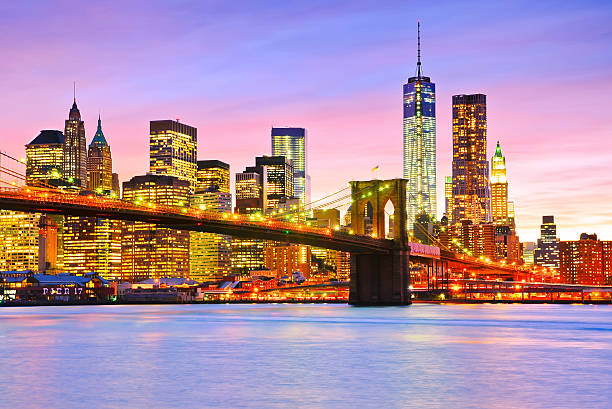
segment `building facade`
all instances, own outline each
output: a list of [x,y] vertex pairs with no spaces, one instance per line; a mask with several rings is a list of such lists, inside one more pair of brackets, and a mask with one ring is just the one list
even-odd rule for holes
[[0,210],[0,271],[21,271],[25,270],[38,271],[39,231],[39,227],[40,215],[6,210]]
[[230,193],[230,167],[227,163],[217,160],[199,160],[197,163],[197,168],[195,190],[196,193],[205,192],[213,192]]
[[609,250],[611,242],[603,242],[599,240],[595,234],[590,235],[583,232],[578,241],[561,241],[559,244],[559,273],[566,283],[574,284],[593,285],[602,285],[609,284],[611,275],[610,270],[605,270],[612,263],[611,254]]
[[196,183],[197,165],[197,128],[172,120],[157,120],[150,122],[150,173],[158,175],[164,175],[176,177],[189,182],[192,192]]
[[37,137],[25,146],[26,150],[26,185],[33,186],[39,185],[44,186],[50,185],[59,187],[63,172],[64,137],[61,131],[55,130],[42,130]]
[[[158,228],[155,224],[139,222],[123,222],[122,233],[121,260],[121,279],[133,282],[151,278],[174,277],[188,278],[189,274],[189,232],[164,228]],[[152,205],[187,206],[191,186],[189,182],[172,176],[156,175],[149,174],[135,177],[123,183],[123,199],[137,204]]]
[[417,69],[416,76],[409,78],[407,83],[403,87],[403,176],[408,180],[407,195],[407,224],[411,230],[418,214],[427,213],[432,219],[436,219],[436,132],[435,85],[429,78],[422,75],[420,55],[420,22],[419,24]]
[[556,236],[556,225],[554,221],[554,216],[543,216],[540,228],[541,235],[537,242],[537,247],[534,254],[535,264],[541,266],[548,267],[559,268],[559,241]]
[[452,163],[453,183],[453,214],[451,218],[451,223],[459,223],[463,220],[469,220],[476,224],[485,223],[491,221],[490,210],[489,169],[487,158],[487,133],[486,96],[482,94],[472,95],[453,95],[452,100],[453,144],[453,159]]
[[302,245],[280,245],[276,246],[270,246],[265,248],[265,264],[266,268],[277,272],[277,279],[286,276],[291,277],[294,272],[301,272],[306,279],[310,277],[311,271],[311,250],[310,246]]
[[294,196],[299,199],[302,206],[310,202],[310,178],[308,174],[307,147],[307,134],[305,128],[299,128],[287,127],[279,128],[273,127],[271,131],[272,156],[283,156],[293,162],[294,170]]
[[73,185],[85,188],[87,187],[87,149],[84,123],[81,118],[81,115],[76,103],[75,98],[73,104],[69,112],[69,116],[65,123],[63,153],[63,178],[69,183]]
[[500,145],[498,140],[495,153],[491,160],[491,176],[490,180],[491,186],[491,213],[493,222],[497,225],[505,225],[509,224],[508,204],[508,184],[506,172],[506,163],[505,158],[502,154]]
[[99,116],[96,132],[89,146],[87,158],[88,189],[102,194],[109,195],[113,194],[113,178],[111,150],[102,130],[101,119]]

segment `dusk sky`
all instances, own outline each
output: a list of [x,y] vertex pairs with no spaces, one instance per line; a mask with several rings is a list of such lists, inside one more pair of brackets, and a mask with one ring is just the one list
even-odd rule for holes
[[25,146],[43,129],[62,129],[72,101],[73,81],[77,82],[77,102],[84,119],[88,144],[95,132],[97,114],[101,111],[104,132],[112,150],[114,169],[123,181],[148,171],[148,132],[150,119],[178,119],[198,128],[199,159],[218,159],[230,163],[232,174],[254,164],[254,157],[270,153],[270,126],[297,126],[308,128],[308,151],[313,200],[343,187],[349,180],[372,179],[371,169],[379,164],[378,178],[393,178],[402,176],[402,85],[416,70],[416,21],[422,21],[422,56],[424,72],[437,86],[438,215],[444,211],[443,176],[450,175],[452,154],[451,95],[465,93],[487,94],[489,158],[498,139],[507,160],[510,199],[516,202],[518,233],[522,241],[537,239],[541,215],[555,215],[561,240],[576,239],[581,232],[596,232],[601,238],[612,240],[612,1],[597,1],[443,2],[405,1],[151,1],[97,2],[43,1],[2,2],[0,6],[1,97],[0,149],[23,158]]

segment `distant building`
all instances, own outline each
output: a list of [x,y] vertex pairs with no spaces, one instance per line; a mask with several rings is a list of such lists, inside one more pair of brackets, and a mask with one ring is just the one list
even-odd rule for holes
[[0,271],[5,271],[38,270],[39,230],[39,226],[40,214],[27,213],[5,210],[0,210]]
[[448,220],[448,218],[452,217],[453,211],[453,202],[452,191],[453,187],[452,176],[446,176],[445,179],[445,214]]
[[536,243],[534,242],[524,242],[522,248],[522,255],[524,263],[528,265],[532,265],[535,264],[534,254],[535,252],[536,247]]
[[196,193],[207,192],[213,192],[230,193],[230,167],[227,163],[217,160],[199,160],[197,163],[197,167],[195,191]]
[[[231,265],[231,247],[232,237],[230,236],[212,233],[194,232],[190,232],[190,240],[189,244],[190,252],[190,278],[197,281],[212,281],[219,280],[230,273]],[[208,212],[215,212],[224,213],[231,212],[232,202],[231,194],[218,191],[204,191],[193,194],[190,198],[190,205]]]
[[299,270],[306,279],[310,276],[311,270],[310,266],[311,258],[311,251],[310,246],[302,245],[281,245],[277,246],[270,246],[265,249],[265,265],[268,269],[277,271],[277,279],[286,276],[290,276],[295,272]]
[[302,206],[310,202],[310,178],[308,174],[307,139],[307,134],[305,128],[285,127],[278,128],[274,126],[271,131],[272,156],[283,156],[293,162],[294,170],[294,196],[300,200]]
[[31,186],[42,185],[42,186],[49,185],[58,186],[63,175],[64,136],[61,131],[55,130],[42,130],[39,135],[26,146],[26,184]]
[[537,247],[534,254],[535,264],[541,266],[548,267],[559,268],[559,241],[556,236],[556,226],[554,220],[554,216],[543,216],[542,220],[542,224],[540,227],[541,236],[537,243]]
[[474,257],[484,257],[494,261],[496,257],[496,231],[494,225],[490,223],[474,224],[469,220],[464,220],[461,224],[461,239],[463,247],[469,251]]
[[612,274],[609,268],[612,263],[611,242],[603,242],[599,240],[595,234],[591,235],[583,233],[578,241],[561,241],[559,244],[559,258],[560,264],[559,271],[565,282],[573,284],[596,285],[609,285]]
[[255,167],[247,167],[246,171],[260,174],[264,179],[265,210],[272,210],[276,209],[281,201],[294,197],[294,169],[293,162],[289,159],[283,156],[264,156],[262,157],[256,157],[256,163]]
[[407,225],[412,229],[418,215],[425,212],[431,219],[435,219],[437,214],[436,205],[436,116],[435,85],[429,77],[423,76],[421,68],[420,49],[420,22],[418,28],[418,52],[416,76],[410,77],[403,88],[403,177],[408,180],[407,191]]
[[[124,222],[122,232],[121,273],[121,279],[134,282],[150,278],[173,277],[181,277],[185,278],[189,276],[189,231],[158,228],[155,224],[140,222]],[[188,198],[191,187],[189,181],[170,176],[156,175],[150,175],[136,176],[123,183],[123,199],[140,205],[165,205],[186,207],[189,203]]]
[[453,140],[453,159],[452,163],[453,177],[453,214],[450,219],[454,223],[459,223],[466,219],[477,225],[491,221],[490,207],[489,168],[487,158],[487,132],[486,95],[480,94],[473,95],[453,95],[452,100]]
[[197,128],[172,120],[157,120],[155,121],[150,121],[150,173],[158,175],[162,175],[173,176],[189,182],[191,191],[193,191],[196,183],[197,165]]
[[511,262],[519,263],[521,259],[520,246],[519,238],[514,230],[508,225],[495,225],[496,237],[495,235],[496,251],[496,255],[498,259],[502,259]]
[[265,180],[265,172],[263,175],[258,172],[250,171],[252,172],[246,171],[236,174],[235,188],[236,190],[236,212],[249,214],[258,212],[263,213],[263,209],[266,209]]
[[491,175],[490,179],[491,187],[491,213],[494,224],[499,225],[509,225],[508,202],[508,183],[506,173],[506,161],[502,153],[500,145],[498,140],[495,153],[491,160]]
[[68,183],[85,188],[87,187],[87,150],[84,123],[81,119],[81,115],[76,103],[75,98],[69,113],[69,118],[65,122],[63,153],[63,177]]
[[112,160],[110,147],[103,133],[101,123],[101,119],[99,116],[97,130],[89,146],[87,158],[87,163],[88,185],[89,190],[109,195],[113,192],[113,183]]
[[325,228],[329,228],[335,230],[340,229],[340,211],[337,209],[314,209],[313,212],[313,218],[312,218],[315,222],[317,227]]

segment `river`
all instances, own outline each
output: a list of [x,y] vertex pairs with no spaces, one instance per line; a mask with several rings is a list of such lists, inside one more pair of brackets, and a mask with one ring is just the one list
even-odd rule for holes
[[0,308],[0,407],[13,408],[162,408],[401,408],[610,408],[612,396],[612,305],[451,305],[417,304],[406,307],[359,308],[340,305],[259,304],[255,305],[148,305],[23,307]]

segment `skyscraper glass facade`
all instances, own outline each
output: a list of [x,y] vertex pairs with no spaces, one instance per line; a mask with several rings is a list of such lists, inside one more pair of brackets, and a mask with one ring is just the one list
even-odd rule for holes
[[271,131],[272,156],[283,156],[292,161],[294,168],[294,196],[298,198],[302,205],[310,202],[310,188],[308,175],[306,130],[303,128],[297,128],[289,127],[277,128],[273,127]]
[[412,227],[417,215],[424,212],[432,218],[436,218],[436,132],[435,99],[435,84],[431,82],[429,77],[425,77],[419,76],[410,78],[403,88],[403,150],[404,166],[403,177],[408,179],[407,196],[407,215],[408,226]]
[[87,187],[87,150],[84,123],[81,119],[81,115],[76,103],[75,99],[69,113],[69,118],[65,122],[63,153],[63,177],[71,184],[82,187]]
[[542,223],[540,227],[541,235],[540,239],[538,239],[534,257],[535,259],[535,264],[541,266],[559,268],[559,241],[556,236],[556,225],[554,221],[554,216],[543,216]]
[[498,141],[495,153],[491,160],[491,176],[490,180],[491,186],[491,212],[493,222],[498,225],[505,225],[509,223],[508,204],[508,185],[506,173],[506,163],[505,158],[502,154],[501,148]]

